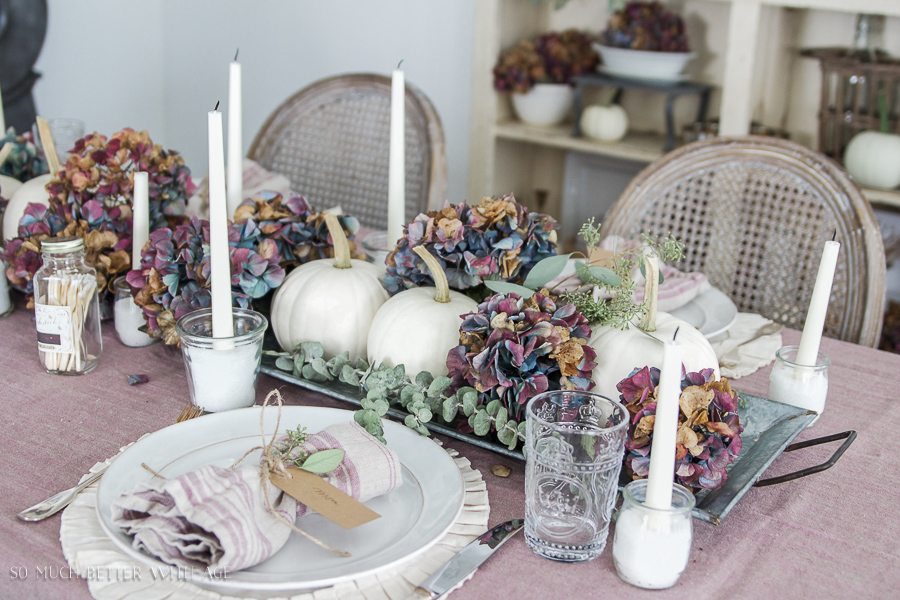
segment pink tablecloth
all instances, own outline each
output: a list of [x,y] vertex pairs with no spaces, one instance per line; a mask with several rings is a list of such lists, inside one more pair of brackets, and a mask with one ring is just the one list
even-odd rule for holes
[[[900,429],[900,402],[896,401],[900,356],[826,339],[822,348],[832,359],[828,408],[813,430],[801,434],[800,440],[855,428],[860,436],[836,466],[827,472],[780,485],[750,490],[719,527],[695,521],[695,540],[689,569],[674,589],[652,593],[628,586],[616,577],[609,548],[599,560],[584,564],[559,564],[533,556],[520,535],[488,562],[453,598],[668,598],[811,598],[896,597],[900,584],[900,521],[895,513],[900,495],[900,458],[895,437]],[[14,315],[0,320],[0,404],[4,411],[0,441],[0,476],[3,482],[0,530],[0,599],[89,599],[86,583],[68,573],[59,542],[59,516],[32,525],[17,521],[16,512],[73,484],[90,466],[142,435],[172,423],[189,398],[180,354],[157,345],[142,350],[122,347],[108,326],[104,331],[104,352],[97,370],[84,377],[68,378],[44,374],[39,366],[31,314],[20,305]],[[491,502],[491,525],[524,515],[523,464],[452,439],[447,445],[458,449],[485,475]],[[259,400],[272,388],[280,387],[289,403],[350,408],[339,402],[264,376],[259,381]],[[834,445],[782,455],[770,469],[770,476],[821,463],[835,449]],[[738,388],[760,396],[766,393],[769,368],[735,383]],[[490,474],[490,466],[501,463],[512,467],[512,475],[505,480]],[[137,373],[149,374],[150,383],[130,388],[125,376]],[[800,334],[787,330],[784,343],[796,343]]]

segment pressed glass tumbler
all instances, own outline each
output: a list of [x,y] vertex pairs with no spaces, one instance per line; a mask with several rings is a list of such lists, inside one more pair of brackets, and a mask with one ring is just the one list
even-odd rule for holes
[[526,411],[526,507],[525,534],[528,545],[537,555],[556,560],[574,562],[591,560],[600,555],[605,548],[610,518],[616,499],[628,422],[628,411],[619,403],[599,395],[581,391],[552,391],[537,395],[529,401]]

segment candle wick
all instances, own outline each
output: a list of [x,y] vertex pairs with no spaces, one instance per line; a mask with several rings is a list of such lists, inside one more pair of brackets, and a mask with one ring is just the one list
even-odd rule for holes
[[398,71],[399,70],[401,65],[403,61],[403,59],[401,59],[397,66]]
[[677,327],[673,335],[673,341],[675,341],[677,336],[680,329],[680,325],[679,327]]
[[217,111],[220,103],[218,100],[215,106],[214,111]]
[[836,227],[833,231],[832,241],[835,241],[836,235]]
[[236,51],[234,58],[234,62],[237,62],[239,52],[239,48],[237,48]]

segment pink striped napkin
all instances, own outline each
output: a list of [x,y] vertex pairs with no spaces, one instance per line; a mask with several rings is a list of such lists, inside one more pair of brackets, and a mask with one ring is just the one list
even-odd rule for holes
[[[285,544],[291,532],[290,528],[268,511],[258,466],[246,466],[230,469],[209,465],[172,479],[154,479],[121,496],[112,506],[112,521],[133,537],[133,547],[156,557],[165,563],[181,567],[201,567],[215,572],[241,570],[266,560]],[[330,426],[309,438],[303,449],[308,452],[334,448],[344,449],[345,455],[339,467],[327,475],[328,481],[361,503],[402,486],[401,465],[397,455],[353,421]],[[306,513],[309,509],[266,481],[270,500],[275,510],[290,522]]]

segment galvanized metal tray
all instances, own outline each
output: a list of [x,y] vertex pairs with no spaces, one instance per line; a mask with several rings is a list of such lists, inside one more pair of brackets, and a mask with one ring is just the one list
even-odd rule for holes
[[[739,410],[740,421],[744,428],[742,435],[742,448],[734,463],[729,467],[729,478],[725,485],[715,491],[704,490],[696,494],[695,518],[715,524],[719,524],[751,486],[755,484],[767,468],[807,426],[816,417],[816,413],[760,397],[738,392],[741,400]],[[275,367],[275,358],[263,355],[261,371],[265,374],[358,406],[364,397],[357,388],[337,381],[318,383],[297,378]],[[504,446],[473,434],[465,434],[444,425],[430,423],[426,426],[433,432],[454,438],[517,460],[525,460],[521,451],[510,451]],[[406,413],[391,408],[387,415],[402,420]],[[832,464],[853,439],[848,439],[832,460]]]

